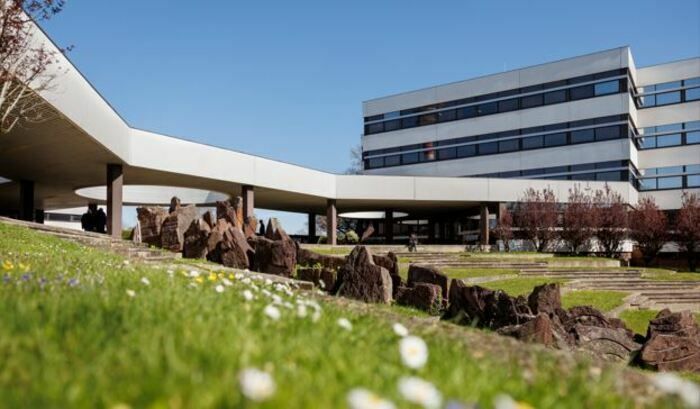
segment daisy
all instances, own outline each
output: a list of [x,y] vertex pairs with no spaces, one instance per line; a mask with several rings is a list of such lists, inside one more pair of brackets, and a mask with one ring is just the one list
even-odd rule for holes
[[222,283],[227,286],[231,286],[233,285],[232,281],[224,277],[223,279],[222,277]]
[[281,314],[279,309],[273,305],[269,304],[271,305],[267,305],[264,309],[264,314],[274,321],[279,320]]
[[254,401],[259,402],[269,399],[275,392],[276,388],[275,382],[271,375],[266,372],[253,368],[247,368],[239,373],[239,382],[242,394],[247,398]]
[[667,394],[676,394],[683,400],[687,407],[694,408],[700,408],[700,386],[693,382],[684,379],[673,373],[659,373],[653,377],[653,382],[656,387]]
[[215,291],[218,293],[223,293],[224,291],[224,286],[220,284],[215,287]]
[[337,324],[342,328],[348,331],[351,331],[352,329],[352,324],[348,319],[344,318],[340,318],[337,320]]
[[243,291],[243,296],[246,301],[250,301],[253,300],[254,296],[252,292],[251,291],[246,289],[246,290]]
[[142,277],[141,279],[141,283],[144,285],[149,286],[151,284],[149,279],[146,277]]
[[392,327],[395,334],[401,337],[404,337],[410,334],[407,328],[403,325],[399,323],[394,323]]
[[199,271],[193,270],[192,269],[189,273],[189,277],[194,278],[200,277],[198,276],[200,275]]
[[136,296],[136,292],[133,290],[128,289],[127,288],[126,293],[129,297],[133,297],[132,298]]
[[394,409],[395,405],[390,401],[383,399],[375,393],[363,388],[355,388],[348,393],[347,398],[349,409]]
[[399,348],[403,364],[410,368],[417,369],[422,367],[426,364],[428,357],[428,351],[426,343],[420,338],[416,336],[405,336],[400,341]]
[[442,401],[442,396],[441,394],[434,385],[417,377],[403,377],[399,379],[398,388],[399,392],[404,399],[414,404],[419,405],[427,409],[440,408]]
[[297,316],[301,318],[305,318],[308,314],[307,306],[302,304],[297,306]]

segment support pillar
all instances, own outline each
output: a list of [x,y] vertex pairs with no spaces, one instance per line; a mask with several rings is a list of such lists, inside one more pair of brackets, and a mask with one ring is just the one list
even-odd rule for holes
[[480,212],[480,229],[481,245],[489,245],[489,213],[488,204],[483,203],[479,206],[481,207]]
[[19,217],[20,220],[30,221],[34,221],[34,211],[35,207],[34,196],[34,181],[22,180],[20,182],[20,189],[19,194],[20,198]]
[[243,185],[242,188],[243,210],[243,218],[245,222],[250,217],[254,216],[254,187],[249,185]]
[[386,244],[391,244],[394,240],[394,231],[393,226],[394,228],[393,210],[387,209],[385,212],[385,221],[384,228]]
[[496,209],[496,219],[498,225],[499,223],[500,225],[502,216],[506,210],[506,203],[500,202],[499,202]]
[[107,164],[107,233],[116,238],[121,238],[122,226],[123,187],[123,172],[122,165],[118,164]]
[[45,211],[42,209],[36,209],[35,212],[34,216],[34,220],[35,222],[40,224],[44,224],[45,220]]
[[314,213],[309,213],[308,216],[308,239],[310,243],[314,242],[316,240],[314,240],[316,236],[316,214]]
[[337,216],[336,201],[333,199],[328,199],[327,204],[326,222],[327,238],[326,243],[332,245],[337,245]]

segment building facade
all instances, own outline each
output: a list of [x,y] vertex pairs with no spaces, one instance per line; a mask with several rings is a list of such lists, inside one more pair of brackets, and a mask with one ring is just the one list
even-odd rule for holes
[[663,209],[679,209],[683,189],[700,189],[700,58],[636,69],[629,48],[624,47],[536,66],[376,99],[364,102],[364,132],[362,143],[365,174],[390,175],[548,179],[580,181],[627,181],[643,195],[652,195]]

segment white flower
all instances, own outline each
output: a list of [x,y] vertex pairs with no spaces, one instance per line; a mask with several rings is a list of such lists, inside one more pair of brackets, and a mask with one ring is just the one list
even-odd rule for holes
[[401,339],[400,342],[399,348],[402,360],[405,365],[410,368],[417,369],[422,367],[426,364],[428,357],[428,351],[426,343],[420,338],[416,336],[406,336]]
[[195,278],[199,277],[200,274],[199,271],[195,270],[191,270],[189,273],[189,277],[191,278]]
[[270,286],[273,284],[272,280],[268,278],[264,280],[265,285]]
[[271,297],[272,295],[272,293],[268,290],[264,288],[261,291],[262,294],[268,297]]
[[127,288],[126,293],[129,297],[133,297],[132,298],[136,296],[136,292],[132,290],[128,289]]
[[222,283],[227,286],[232,286],[233,284],[230,280],[224,277],[222,279]]
[[223,293],[225,289],[223,285],[220,284],[215,287],[215,291],[218,293]]
[[313,313],[311,318],[313,322],[316,322],[320,320],[321,314],[320,310],[315,310]]
[[342,328],[348,331],[351,331],[352,329],[352,324],[348,319],[344,318],[340,318],[337,320],[337,324]]
[[172,270],[168,269],[167,272],[168,276],[172,278],[174,276],[175,272]]
[[428,409],[439,408],[442,402],[442,396],[441,394],[434,385],[417,377],[403,377],[399,379],[398,385],[398,389],[403,398],[411,403],[416,404]]
[[271,375],[266,372],[253,368],[249,368],[239,372],[239,381],[242,394],[247,398],[254,401],[260,402],[268,399],[275,393],[276,387],[275,383]]
[[273,303],[276,304],[280,305],[283,304],[283,300],[282,299],[279,295],[275,294],[271,294],[270,298],[271,298]]
[[251,291],[246,289],[247,290],[244,290],[242,294],[246,301],[250,301],[253,300],[254,296],[252,292]]
[[657,388],[668,394],[676,394],[683,400],[687,407],[694,408],[700,408],[700,386],[691,381],[686,380],[673,373],[659,373],[654,376],[653,381]]
[[395,334],[401,337],[404,337],[410,334],[407,328],[403,325],[399,323],[394,323],[392,327]]
[[301,318],[305,318],[308,314],[307,308],[306,306],[302,304],[297,306],[297,316]]
[[271,305],[267,305],[264,309],[264,314],[273,320],[277,320],[280,318],[281,314],[279,309],[273,305],[269,304]]
[[252,280],[248,277],[246,277],[241,280],[241,281],[243,284],[248,285],[252,283]]
[[141,279],[141,283],[142,283],[147,286],[150,285],[150,280],[146,277],[142,277]]
[[382,399],[381,397],[366,389],[360,388],[355,388],[348,393],[347,398],[349,409],[394,409],[395,405],[390,401]]

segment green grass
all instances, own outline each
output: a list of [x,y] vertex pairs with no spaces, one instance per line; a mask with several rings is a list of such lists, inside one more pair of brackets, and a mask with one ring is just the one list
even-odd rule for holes
[[576,306],[588,305],[606,312],[611,310],[623,304],[623,300],[628,294],[623,292],[615,291],[601,291],[582,290],[578,291],[572,291],[562,295],[562,304],[564,308],[570,308]]
[[[643,405],[632,400],[644,394],[646,384],[620,366],[607,367],[597,376],[588,363],[479,331],[411,316],[410,311],[348,302],[341,299],[318,299],[322,311],[319,321],[299,317],[282,306],[282,318],[275,322],[261,312],[272,301],[259,291],[256,300],[245,302],[241,292],[252,287],[240,279],[220,294],[213,288],[224,280],[220,277],[187,278],[183,266],[171,273],[160,268],[125,263],[122,258],[24,229],[0,224],[0,358],[0,406],[16,408],[70,407],[75,408],[149,407],[154,408],[239,408],[258,407],[321,408],[344,407],[348,391],[356,387],[366,387],[394,401],[400,407],[410,407],[396,392],[399,377],[414,374],[434,383],[446,398],[479,402],[488,409],[495,394],[506,393],[537,408],[598,408],[681,407],[679,402],[663,397],[655,401],[650,394]],[[410,370],[402,366],[391,324],[398,320],[426,340],[430,353],[429,363],[421,370]],[[259,367],[272,373],[278,388],[272,399],[256,406],[239,393],[237,377],[241,368]],[[306,293],[278,294],[287,302],[316,297]],[[340,329],[336,321],[345,316],[354,324],[351,332]],[[150,279],[150,286],[140,282],[143,277]],[[133,298],[127,295],[127,289],[137,292]]]
[[511,296],[526,295],[531,292],[534,287],[547,283],[564,283],[565,280],[540,277],[529,277],[525,278],[518,278],[486,282],[480,284],[481,286],[492,289],[498,289],[504,291]]
[[[638,333],[642,334],[646,334],[649,322],[651,320],[656,317],[659,311],[653,310],[625,310],[620,314],[620,318],[624,321],[629,328]],[[700,324],[700,312],[695,314],[696,321]]]
[[652,280],[669,281],[700,281],[700,272],[675,272],[667,270],[645,270],[641,277]]
[[451,278],[465,278],[484,277],[516,274],[519,274],[519,271],[514,269],[486,268],[445,268],[441,271]]
[[330,255],[347,255],[351,252],[352,248],[335,247],[329,246],[325,246],[323,247],[306,247],[310,250],[314,252],[319,254]]

